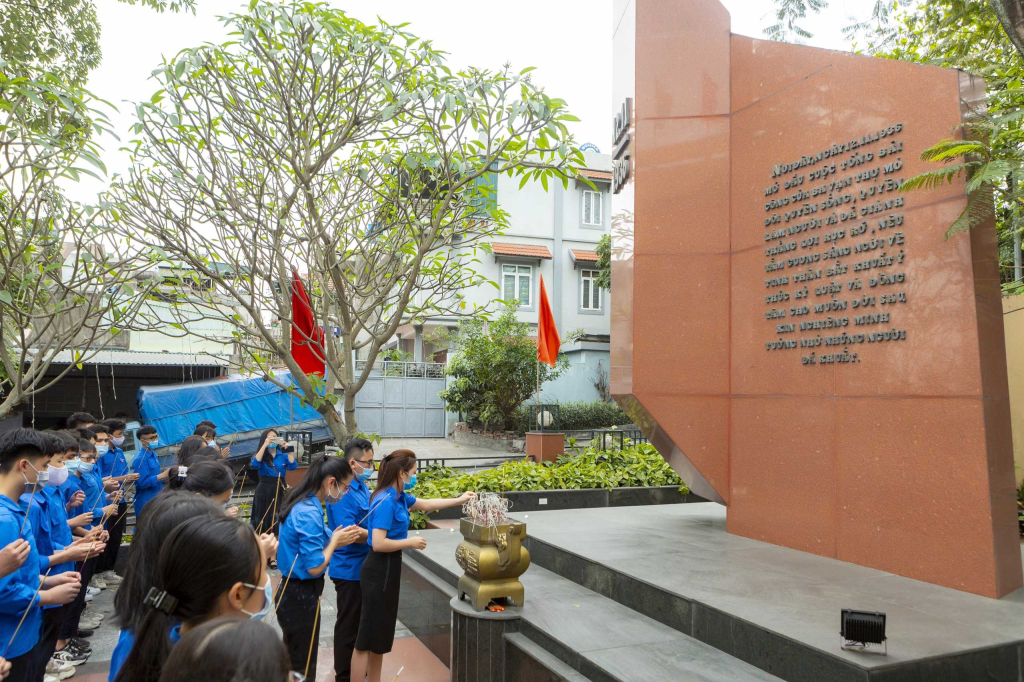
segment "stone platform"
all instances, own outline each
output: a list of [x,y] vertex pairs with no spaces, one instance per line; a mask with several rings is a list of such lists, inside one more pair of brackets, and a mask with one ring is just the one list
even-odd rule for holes
[[[725,508],[713,503],[530,512],[526,521],[533,565],[523,578],[527,602],[500,640],[455,643],[450,666],[454,676],[470,662],[481,669],[503,670],[502,682],[525,680],[621,681],[644,680],[786,680],[791,682],[854,681],[1019,682],[1024,674],[1024,591],[1020,590],[999,601],[725,533]],[[459,532],[421,531],[429,544],[425,551],[407,553],[400,619],[433,650],[443,650],[450,638],[452,588],[461,572],[454,559]],[[840,612],[843,607],[887,613],[888,656],[842,651],[839,642]],[[469,671],[464,679],[486,679]]]

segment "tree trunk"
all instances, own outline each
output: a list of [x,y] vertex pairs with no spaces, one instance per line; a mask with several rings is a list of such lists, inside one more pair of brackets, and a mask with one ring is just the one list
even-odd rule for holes
[[355,393],[350,393],[346,391],[344,398],[344,408],[345,422],[350,433],[355,434],[358,430],[358,426],[356,421],[354,403]]
[[351,434],[344,423],[339,416],[333,404],[325,401],[317,410],[323,416],[337,447],[344,447],[345,443],[351,438]]
[[1020,55],[1024,58],[1024,2],[1020,0],[990,0],[990,4],[1006,34]]

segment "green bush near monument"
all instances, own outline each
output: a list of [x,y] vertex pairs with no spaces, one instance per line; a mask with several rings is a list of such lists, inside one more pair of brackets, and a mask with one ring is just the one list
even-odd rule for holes
[[[579,455],[559,457],[555,462],[509,461],[493,469],[467,474],[460,474],[454,469],[437,466],[419,471],[417,484],[410,492],[416,497],[430,498],[453,497],[467,490],[479,492],[499,492],[602,488],[640,487],[678,485],[681,494],[689,494],[689,489],[652,445],[640,444],[622,451],[600,451],[589,448]],[[410,527],[425,528],[428,515],[421,512],[413,512]]]
[[[578,401],[559,403],[560,421],[557,427],[560,430],[578,430],[599,429],[629,424],[633,422],[617,404],[597,400],[592,402]],[[527,409],[519,408],[514,416],[515,429],[519,435],[523,435],[534,427],[529,422]]]

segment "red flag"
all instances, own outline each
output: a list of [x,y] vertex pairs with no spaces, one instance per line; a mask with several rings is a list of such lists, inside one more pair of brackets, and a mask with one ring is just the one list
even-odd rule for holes
[[561,343],[551,309],[542,274],[540,280],[540,303],[538,325],[538,361],[546,363],[554,368]]
[[291,302],[293,320],[291,330],[292,356],[304,373],[324,376],[325,362],[321,354],[325,338],[323,330],[315,321],[309,296],[297,272],[293,268],[292,293]]

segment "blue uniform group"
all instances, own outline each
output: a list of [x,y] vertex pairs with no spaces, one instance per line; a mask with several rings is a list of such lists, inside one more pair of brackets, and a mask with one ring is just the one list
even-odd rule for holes
[[157,478],[161,472],[159,460],[155,452],[146,445],[134,459],[131,465],[132,470],[140,476],[135,485],[135,499],[134,503],[136,518],[140,515],[145,505],[163,490],[163,483]]

